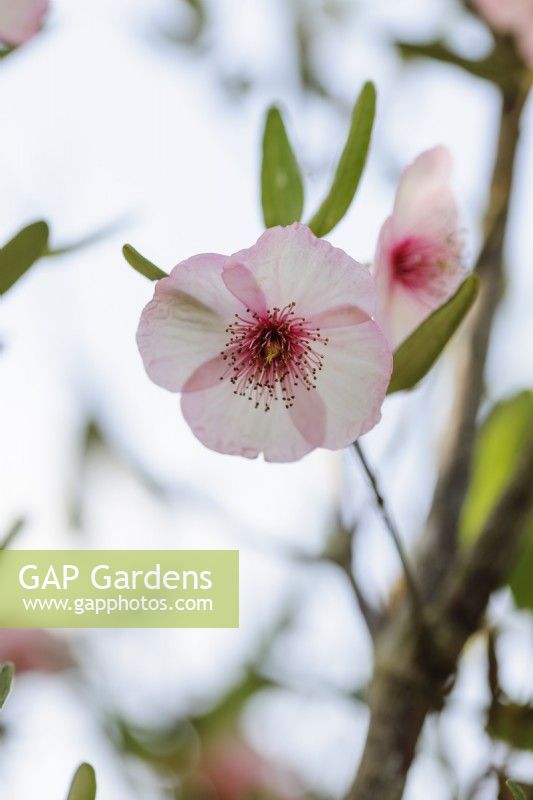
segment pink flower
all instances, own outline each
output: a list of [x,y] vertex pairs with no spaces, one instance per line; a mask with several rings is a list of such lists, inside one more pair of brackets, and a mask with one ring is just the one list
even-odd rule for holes
[[36,34],[40,28],[44,17],[49,7],[49,0],[0,0],[0,41],[10,45],[19,45],[24,43]]
[[181,392],[182,412],[195,435],[208,447],[219,452],[255,458],[262,451],[267,461],[295,461],[318,446],[336,450],[346,446],[377,424],[391,372],[391,352],[380,329],[372,319],[375,302],[375,287],[368,270],[328,243],[316,238],[304,224],[273,228],[264,233],[255,246],[229,257],[211,254],[198,255],[176,266],[170,275],[157,283],[153,300],[144,309],[136,338],[149,378],[170,391]]
[[486,20],[491,27],[496,31],[514,36],[519,53],[527,65],[533,66],[533,0],[473,0],[474,5],[478,11]]
[[462,261],[462,242],[455,203],[449,184],[451,157],[445,147],[439,146],[423,153],[404,171],[399,183],[392,215],[387,219],[381,229],[373,267],[379,297],[378,320],[388,335],[394,349],[406,338],[437,308],[447,301],[455,292],[465,277]]
[[63,641],[40,629],[0,629],[0,664],[8,661],[13,662],[17,673],[32,671],[53,672],[62,670],[73,665],[73,659],[66,645]]
[[[301,800],[303,795],[295,780],[284,770],[266,761],[255,751],[239,739],[233,737],[209,745],[203,755],[197,782],[206,784],[214,790],[214,796],[220,800],[247,800],[256,796],[267,797],[271,800]],[[198,796],[212,796],[206,792],[202,793],[198,792]]]

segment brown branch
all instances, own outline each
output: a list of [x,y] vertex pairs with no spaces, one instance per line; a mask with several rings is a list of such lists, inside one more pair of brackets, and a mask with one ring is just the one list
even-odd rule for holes
[[474,549],[466,555],[457,555],[442,594],[426,611],[431,624],[431,640],[421,639],[410,615],[405,609],[380,635],[376,649],[376,666],[369,694],[371,717],[368,736],[359,772],[348,796],[349,800],[401,800],[408,771],[414,757],[417,744],[427,714],[441,708],[452,683],[460,653],[469,636],[479,628],[488,599],[492,592],[504,583],[515,559],[526,530],[526,521],[533,508],[533,437],[525,452],[519,469],[488,520]]

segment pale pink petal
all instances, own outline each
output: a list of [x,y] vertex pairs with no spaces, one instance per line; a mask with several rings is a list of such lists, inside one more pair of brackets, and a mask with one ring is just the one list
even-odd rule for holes
[[457,211],[455,201],[449,185],[452,166],[452,161],[448,150],[441,145],[424,152],[405,170],[400,179],[394,205],[393,216],[396,233],[400,235],[424,229],[426,233],[444,231],[455,228],[457,223]]
[[187,379],[203,364],[218,356],[223,349],[227,340],[226,327],[239,304],[227,291],[220,277],[225,257],[210,254],[195,257],[177,266],[168,277],[157,282],[153,300],[144,308],[137,333],[137,343],[148,375],[157,384],[171,391],[179,391]]
[[326,406],[320,394],[315,390],[309,390],[302,389],[296,393],[293,405],[289,411],[292,422],[305,439],[310,444],[315,448],[322,446],[326,435],[327,413]]
[[[381,324],[392,345],[395,349],[410,336],[431,313],[434,309],[428,306],[417,294],[407,290],[398,285],[394,285],[389,294],[380,315],[378,313],[378,320]],[[443,297],[441,305],[446,301],[448,297]]]
[[473,5],[495,31],[508,34],[514,37],[521,57],[526,65],[533,66],[533,0],[473,0]]
[[178,264],[170,273],[169,277],[175,287],[195,298],[229,320],[236,312],[242,308],[241,304],[228,292],[222,279],[222,273],[228,257],[218,254],[208,253],[194,256]]
[[49,7],[49,0],[0,0],[0,41],[14,46],[23,44],[37,33],[41,26],[44,17]]
[[533,4],[532,0],[473,0],[473,5],[494,29],[503,32],[514,33],[518,33],[523,26],[527,24],[533,14]]
[[57,672],[73,666],[74,662],[72,655],[65,641],[41,629],[0,629],[0,664],[6,661],[13,662],[17,673],[34,671],[47,672]]
[[224,376],[227,370],[227,364],[222,355],[219,355],[214,358],[200,365],[188,378],[181,388],[181,392],[194,392],[207,389],[217,384]]
[[212,387],[203,391],[181,394],[181,406],[184,417],[195,435],[204,445],[220,453],[255,458],[263,451],[266,461],[279,462],[289,462],[298,460],[315,448],[295,427],[287,410],[280,400],[274,401],[268,413],[263,407],[255,408],[253,401],[235,395],[233,385],[228,381],[223,381]]
[[347,446],[376,425],[380,418],[382,405],[390,379],[392,368],[392,355],[385,337],[375,322],[369,321],[362,324],[334,329],[328,332],[329,340],[325,353],[323,368],[317,380],[317,391],[327,407],[327,418],[326,433],[321,447],[335,450]]
[[371,316],[374,312],[375,300],[375,290],[369,270],[348,256],[345,252],[314,236],[307,226],[297,223],[286,227],[274,227],[266,231],[252,248],[241,251],[228,259],[226,269],[236,263],[246,266],[254,275],[257,282],[263,291],[269,308],[282,308],[295,301],[298,314],[308,317],[335,306],[348,304],[357,306]]
[[530,14],[530,15],[521,29],[521,30],[516,33],[517,46],[524,63],[533,69],[533,3]]
[[370,320],[369,315],[357,306],[343,305],[320,312],[309,319],[309,322],[322,330],[326,330],[330,328],[343,327],[349,325],[356,325]]
[[267,306],[264,293],[257,283],[255,277],[247,267],[237,262],[230,262],[224,269],[222,275],[222,279],[229,292],[247,308],[262,316],[267,310]]

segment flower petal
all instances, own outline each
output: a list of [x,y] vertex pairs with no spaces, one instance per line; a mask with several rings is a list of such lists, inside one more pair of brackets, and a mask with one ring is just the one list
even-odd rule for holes
[[445,147],[438,146],[419,155],[412,164],[408,166],[401,176],[396,195],[393,216],[397,236],[422,231],[426,234],[452,229],[454,233],[457,225],[457,210],[454,198],[449,185],[452,167],[451,155]]
[[226,257],[207,254],[189,259],[176,267],[168,277],[157,282],[153,299],[143,310],[137,334],[137,343],[148,375],[157,384],[171,391],[179,391],[187,380],[199,367],[217,356],[223,349],[227,338],[226,327],[239,304],[227,291],[220,276]]
[[14,46],[23,44],[37,33],[42,23],[43,18],[49,7],[49,0],[0,0],[0,41]]
[[331,449],[338,449],[347,446],[373,427],[380,419],[382,406],[392,371],[392,354],[384,334],[375,322],[369,321],[361,324],[334,329],[330,332],[322,369],[317,380],[317,391],[327,407],[326,432],[322,446]]
[[269,308],[282,308],[292,302],[296,303],[297,313],[306,317],[312,316],[332,307],[349,304],[359,307],[370,316],[374,313],[375,301],[375,290],[369,270],[348,256],[345,252],[314,236],[307,226],[297,223],[287,227],[273,227],[265,232],[254,247],[239,252],[229,258],[226,269],[236,263],[244,265],[252,272],[263,291]]
[[234,394],[234,386],[226,379],[211,388],[201,391],[184,393],[181,397],[181,406],[184,417],[195,435],[205,445],[216,452],[253,458],[263,452],[266,461],[289,462],[298,460],[317,446],[310,443],[294,425],[290,415],[281,401],[273,401],[269,411],[265,412],[263,407],[255,408],[253,402]]
[[255,312],[259,315],[265,314],[267,310],[267,305],[264,294],[251,271],[245,266],[237,262],[232,262],[223,269],[222,275],[222,279],[226,287],[236,299],[240,300],[246,308]]
[[194,392],[204,390],[212,387],[222,380],[227,369],[227,364],[222,355],[219,355],[200,365],[188,378],[181,388],[181,392]]
[[218,254],[207,253],[194,256],[178,264],[171,272],[169,277],[174,287],[190,295],[229,320],[241,307],[234,297],[226,288],[222,278],[222,273],[228,257]]
[[315,390],[301,388],[296,394],[292,406],[289,411],[292,422],[308,443],[314,448],[322,446],[326,433],[326,423],[327,413],[325,404],[319,393]]
[[308,320],[310,324],[315,325],[322,330],[326,330],[330,328],[343,327],[349,325],[357,325],[370,320],[370,316],[359,307],[345,304],[345,305],[334,307],[318,313]]

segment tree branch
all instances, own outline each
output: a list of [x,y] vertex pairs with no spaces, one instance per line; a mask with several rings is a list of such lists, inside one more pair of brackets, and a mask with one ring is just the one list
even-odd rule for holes
[[360,768],[347,800],[401,800],[407,775],[426,716],[442,707],[456,670],[457,661],[466,641],[478,629],[490,594],[504,583],[515,559],[526,529],[526,521],[533,508],[533,436],[524,453],[519,469],[485,525],[476,546],[466,555],[457,555],[442,593],[433,605],[428,607],[426,616],[431,625],[431,639],[420,637],[411,617],[405,608],[380,635],[376,647],[376,665],[369,693],[371,716],[369,731]]

